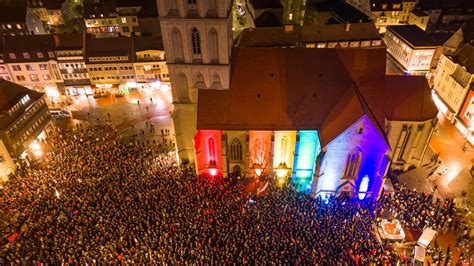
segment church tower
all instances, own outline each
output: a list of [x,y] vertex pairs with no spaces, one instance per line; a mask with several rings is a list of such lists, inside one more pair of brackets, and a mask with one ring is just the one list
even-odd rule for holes
[[157,4],[167,63],[170,76],[174,108],[173,119],[178,153],[180,161],[188,160],[193,166],[195,162],[193,139],[196,133],[198,90],[203,89],[229,89],[230,60],[232,41],[232,0],[157,0]]

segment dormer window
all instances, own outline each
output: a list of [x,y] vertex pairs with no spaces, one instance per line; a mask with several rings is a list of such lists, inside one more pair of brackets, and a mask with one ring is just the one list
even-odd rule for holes
[[10,60],[11,59],[16,59],[16,57],[15,53],[9,53]]
[[29,53],[25,52],[24,51],[23,56],[25,59],[30,59],[30,57]]
[[52,51],[48,52],[48,56],[51,58],[55,57],[54,56],[54,52],[50,52]]
[[37,52],[37,57],[40,58],[44,58],[44,56],[42,52]]

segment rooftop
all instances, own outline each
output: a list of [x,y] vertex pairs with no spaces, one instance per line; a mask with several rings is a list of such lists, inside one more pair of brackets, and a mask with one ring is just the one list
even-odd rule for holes
[[61,9],[63,1],[65,0],[28,0],[28,4],[27,2],[28,7],[37,8],[41,8],[43,7],[47,9]]
[[254,20],[254,23],[256,27],[280,27],[283,25],[282,24],[278,18],[278,17],[273,14],[270,10],[266,10],[259,16]]
[[18,7],[0,6],[0,23],[25,22],[26,18],[26,8],[24,7]]
[[409,44],[414,47],[425,46],[440,46],[445,42],[451,37],[452,33],[446,33],[442,32],[436,33],[428,33],[415,25],[398,25],[394,26],[388,26],[387,29],[406,41]]
[[[432,101],[427,81],[421,77],[403,76],[397,77],[385,76],[385,48],[363,49],[249,48],[234,48],[233,52],[230,86],[229,90],[199,90],[198,115],[198,129],[244,130],[318,130],[323,147],[364,115],[370,119],[380,134],[385,138],[384,128],[385,119],[402,121],[409,120],[424,121],[435,117],[438,111]],[[394,93],[395,88],[404,88],[398,91]]]
[[471,44],[465,44],[452,55],[453,61],[457,63],[466,69],[469,73],[474,74],[474,46]]
[[84,38],[85,36],[81,33],[76,33],[78,34],[72,33],[68,33],[70,34],[58,34],[54,35],[55,44],[56,46],[56,50],[78,49],[82,49],[84,45]]
[[132,37],[127,37],[121,36],[123,37],[99,38],[86,38],[86,52],[87,58],[91,57],[112,56],[127,56],[128,54],[130,60],[132,59],[130,55],[131,55],[132,51]]
[[370,18],[366,15],[357,9],[343,1],[339,0],[330,1],[311,3],[307,3],[308,8],[313,10],[316,12],[330,12],[335,19],[339,23],[347,23],[345,22],[354,23],[371,22]]
[[373,23],[356,23],[354,24],[350,24],[349,30],[346,32],[346,25],[342,24],[303,26],[293,26],[293,31],[285,31],[285,27],[251,28],[246,28],[236,40],[236,45],[240,47],[266,47],[303,45],[306,43],[310,43],[336,41],[369,40],[381,39],[380,35],[375,27]]
[[31,101],[35,101],[44,95],[44,94],[27,88],[17,84],[4,80],[0,80],[0,95],[3,95],[0,98],[0,130],[6,129],[10,124],[14,118],[9,116],[6,112],[12,108],[16,104],[26,95],[29,95]]
[[282,5],[280,0],[250,0],[250,2],[254,8],[255,9],[266,9],[283,8],[283,5]]
[[[16,58],[12,58],[8,56],[5,57],[5,61],[10,62],[20,62],[41,61],[45,61],[49,60],[48,52],[53,52],[55,49],[55,41],[53,35],[25,35],[21,36],[3,36],[4,48],[4,54],[15,53]],[[29,58],[25,58],[22,54],[26,52],[29,54]],[[44,57],[38,57],[36,53],[42,53]]]

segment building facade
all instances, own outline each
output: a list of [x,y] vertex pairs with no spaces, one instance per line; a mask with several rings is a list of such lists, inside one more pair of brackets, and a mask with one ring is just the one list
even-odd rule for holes
[[6,181],[9,174],[14,172],[16,168],[16,164],[20,158],[25,158],[25,154],[31,157],[41,156],[42,152],[41,147],[36,140],[42,137],[42,133],[48,126],[51,119],[46,102],[44,93],[37,92],[7,81],[0,80],[0,93],[2,97],[0,101],[0,181]]
[[86,64],[93,91],[96,93],[109,92],[117,93],[126,89],[136,86],[133,59],[132,37],[116,37],[114,38],[86,38]]
[[89,95],[93,94],[90,79],[86,65],[86,61],[84,53],[85,41],[85,35],[81,34],[62,34],[60,35],[54,35],[55,43],[55,52],[60,72],[63,80],[64,80],[65,94],[73,96],[78,95]]
[[37,36],[32,35],[28,36],[4,36],[4,59],[14,82],[26,87],[46,94],[49,104],[54,104],[65,100],[60,96],[64,94],[64,83],[59,70],[55,53],[55,43],[53,35],[39,35]]
[[[457,126],[460,131],[464,133],[474,131],[471,124],[465,121],[470,121],[470,103],[471,99],[468,96],[473,88],[474,80],[474,47],[470,44],[465,44],[453,54],[442,54],[434,76],[434,86],[435,98],[439,109],[449,120]],[[466,134],[472,143],[472,133]],[[462,113],[463,108],[465,109]]]
[[199,89],[228,89],[230,68],[229,61],[231,55],[232,35],[232,22],[231,1],[227,0],[217,1],[213,0],[193,1],[170,1],[161,0],[157,1],[161,28],[171,84],[174,106],[173,118],[175,130],[178,154],[181,162],[190,162],[193,166],[195,162],[193,138],[196,131],[197,97]]
[[442,46],[449,38],[451,34],[443,33],[427,33],[415,25],[403,25],[399,26],[391,26],[387,27],[387,31],[384,37],[385,43],[387,46],[387,50],[393,62],[406,73],[412,73],[425,74],[431,70],[432,65],[436,65],[437,59],[440,55],[442,50]]
[[134,62],[134,68],[137,87],[145,89],[150,88],[169,89],[169,81],[170,83],[168,67],[166,63],[165,52],[163,46],[162,39],[158,37],[153,37],[137,37],[133,38],[133,46],[135,59]]
[[54,0],[43,0],[39,1],[28,1],[28,9],[30,9],[44,24],[52,26],[56,26],[64,24],[64,19],[62,11],[62,1]]
[[[424,77],[405,76],[394,78],[385,75],[385,48],[349,49],[322,49],[252,48],[233,48],[230,89],[226,90],[199,90],[197,130],[194,140],[198,173],[214,176],[228,175],[233,176],[255,176],[259,179],[275,178],[281,182],[290,177],[302,190],[314,195],[345,194],[362,198],[367,196],[378,197],[382,189],[386,174],[392,160],[405,170],[411,165],[417,166],[424,153],[436,120],[437,110],[431,99],[429,85]],[[418,129],[424,128],[421,133],[416,132],[404,138],[407,130],[394,128],[405,122],[411,128],[416,124]],[[392,95],[395,89],[403,87],[396,98]],[[424,104],[413,107],[413,103],[421,99]],[[398,138],[404,143],[401,152]],[[333,62],[323,65],[317,62]],[[304,67],[310,62],[311,68]]]
[[383,41],[374,24],[370,23],[354,23],[325,25],[303,26],[286,25],[285,27],[252,28],[244,29],[240,35],[235,40],[234,45],[240,47],[296,47],[319,48],[352,48],[383,47]]
[[29,9],[25,9],[24,7],[6,6],[2,6],[0,10],[0,31],[1,35],[5,35],[16,36],[21,35],[40,34],[44,34],[46,33],[43,25],[41,21],[38,16]]
[[385,33],[387,26],[397,25],[407,23],[409,19],[409,16],[413,9],[415,8],[416,2],[415,0],[393,0],[389,1],[385,0],[346,0],[347,3],[353,6],[370,17],[377,27],[381,33]]

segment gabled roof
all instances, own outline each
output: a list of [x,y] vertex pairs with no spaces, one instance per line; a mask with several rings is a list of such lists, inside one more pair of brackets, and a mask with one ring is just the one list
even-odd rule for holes
[[385,86],[385,106],[386,116],[388,120],[401,121],[425,121],[434,118],[438,114],[438,110],[434,104],[432,99],[431,90],[425,76],[406,76],[390,75],[386,77]]
[[263,48],[239,48],[235,47],[232,52],[230,90],[199,90],[197,129],[233,130],[318,130],[322,146],[326,145],[362,117],[366,116],[387,144],[384,128],[386,120],[409,121],[424,121],[435,118],[438,112],[431,98],[430,90],[425,78],[420,76],[385,76],[385,48],[359,49]]
[[[360,100],[358,89],[354,82],[341,61],[347,58],[342,58],[336,49],[314,49],[296,48],[292,49],[272,48],[234,48],[233,53],[230,85],[230,89],[225,91],[207,90],[199,90],[198,113],[198,129],[243,130],[320,130],[320,136],[323,146],[328,143],[367,112]],[[379,122],[373,120],[373,124],[377,127]],[[368,116],[370,120],[374,116]]]

